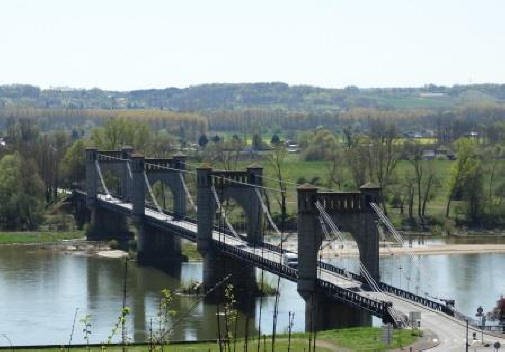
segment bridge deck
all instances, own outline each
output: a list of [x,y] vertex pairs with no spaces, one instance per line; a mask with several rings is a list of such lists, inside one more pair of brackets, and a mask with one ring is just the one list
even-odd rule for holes
[[[465,344],[465,323],[440,311],[440,307],[434,309],[419,302],[415,302],[407,297],[400,297],[392,293],[382,293],[363,290],[361,281],[354,278],[350,278],[325,268],[318,268],[318,277],[323,289],[327,286],[336,286],[339,290],[331,294],[345,301],[352,298],[355,302],[357,297],[360,307],[368,310],[373,314],[380,317],[386,311],[385,307],[386,301],[391,303],[393,308],[402,315],[408,316],[410,311],[421,311],[422,326],[431,328],[438,337],[434,340],[439,345],[429,351],[461,351]],[[214,244],[227,254],[252,263],[257,266],[262,267],[293,281],[297,281],[297,271],[282,264],[281,254],[277,251],[262,246],[254,247],[226,233],[213,231]],[[145,208],[146,221],[158,227],[177,232],[183,237],[191,241],[196,241],[197,225],[190,221],[185,220],[179,221],[170,215],[164,214],[150,208]],[[98,198],[100,205],[115,211],[130,215],[132,210],[132,205],[100,194]],[[499,341],[504,344],[505,340],[484,332],[485,340],[490,341]],[[480,337],[480,330],[470,327],[470,337],[472,331],[478,332]]]

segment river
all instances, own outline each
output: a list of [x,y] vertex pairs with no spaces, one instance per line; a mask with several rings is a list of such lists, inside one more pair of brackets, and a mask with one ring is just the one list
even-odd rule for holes
[[[122,303],[124,260],[72,254],[33,246],[8,245],[0,247],[0,345],[9,345],[8,338],[16,345],[51,344],[67,344],[71,334],[76,308],[77,316],[72,343],[84,343],[80,319],[89,314],[91,325],[91,342],[99,343],[106,341],[119,315]],[[427,292],[435,296],[455,299],[457,308],[465,314],[473,316],[478,306],[482,305],[486,311],[491,310],[499,296],[505,293],[505,275],[501,272],[505,266],[505,253],[487,254],[444,254],[420,256],[419,263],[415,266],[408,255],[381,257],[381,276],[383,281],[420,293]],[[128,264],[127,285],[127,305],[132,309],[127,321],[127,334],[135,341],[144,341],[149,334],[151,319],[156,330],[157,306],[162,288],[175,289],[190,281],[201,281],[202,263],[183,263],[179,266],[175,266],[170,274],[148,267],[139,267],[133,261]],[[173,306],[182,321],[176,326],[172,339],[177,340],[211,339],[216,337],[216,308],[214,304],[200,302],[194,297],[177,296]],[[284,332],[288,327],[288,311],[295,312],[294,331],[302,331],[304,327],[304,303],[297,293],[295,284],[281,279],[279,313],[277,332]],[[260,310],[262,333],[269,334],[272,329],[272,315],[275,297],[265,297],[242,305],[250,307],[247,314],[250,318],[249,334],[258,334]],[[356,258],[346,257],[338,264],[357,271]],[[239,316],[238,323],[242,335],[246,319],[243,311]],[[265,272],[265,281],[275,285],[276,277]],[[379,319],[374,319],[374,324],[380,324]],[[196,303],[196,309],[190,310]]]

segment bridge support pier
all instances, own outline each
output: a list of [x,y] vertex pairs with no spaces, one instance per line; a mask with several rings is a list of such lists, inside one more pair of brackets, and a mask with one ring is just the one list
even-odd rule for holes
[[[253,294],[255,297],[259,292],[258,286],[256,280],[256,270],[254,266],[245,263],[236,259],[217,254],[214,250],[204,252],[203,283],[206,290],[212,289],[219,282],[229,275],[231,276],[227,283],[233,284],[235,293],[236,296]],[[224,284],[218,291],[218,297],[224,290],[226,284]]]
[[86,234],[87,240],[98,241],[104,241],[113,239],[125,243],[134,236],[129,230],[127,218],[125,215],[120,214],[100,208],[99,210],[95,207],[91,209],[91,216],[90,227]]
[[323,293],[317,292],[311,294],[302,296],[305,301],[305,329],[307,332],[312,331],[316,331],[339,328],[363,326],[371,326],[372,322],[372,315],[366,311],[353,308],[346,304],[337,302]]
[[73,201],[74,211],[74,217],[78,230],[82,230],[85,224],[91,222],[91,213],[87,207],[86,206],[85,202],[75,200]]
[[181,251],[181,238],[175,235],[167,233],[156,228],[144,224],[138,227],[138,238],[143,243],[139,243],[137,259],[140,264],[147,264],[154,265],[161,268],[169,268],[174,263],[183,261],[183,257]]

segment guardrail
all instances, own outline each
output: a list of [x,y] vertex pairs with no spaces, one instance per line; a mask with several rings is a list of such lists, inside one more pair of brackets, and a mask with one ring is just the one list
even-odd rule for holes
[[241,260],[246,261],[258,267],[267,269],[272,272],[292,281],[298,281],[298,273],[297,269],[292,268],[277,262],[272,261],[261,256],[260,255],[243,250],[232,245],[221,242],[215,241],[214,243],[216,247],[220,248],[225,254],[235,257]]
[[[390,285],[383,282],[379,282],[378,285],[381,290],[386,292],[395,294],[395,295],[423,305],[432,309],[440,311],[446,314],[451,316],[455,316],[455,312],[452,307],[442,303],[417,295],[413,293]],[[318,262],[318,266],[324,269],[329,271],[334,272],[340,275],[350,277],[354,280],[366,283],[366,281],[364,277],[358,274],[351,272],[347,271],[343,269],[327,263],[322,262]]]
[[346,270],[335,266],[331,264],[319,261],[317,263],[318,267],[320,267],[323,269],[339,274],[339,275],[352,278],[354,280],[362,282],[366,282],[365,278],[360,275]]
[[395,295],[409,300],[415,302],[419,303],[429,308],[443,312],[451,316],[455,316],[455,311],[452,307],[442,303],[437,302],[427,298],[419,296],[411,292],[398,288],[394,287],[383,282],[378,283],[380,289],[387,292],[395,294]]
[[393,306],[392,302],[379,301],[363,296],[358,293],[338,286],[330,282],[318,279],[317,282],[321,289],[325,290],[327,294],[336,299],[346,303],[350,303],[356,307],[367,310],[371,313],[388,321],[395,322],[388,309],[388,308]]
[[[296,281],[298,277],[297,270],[279,263],[268,260],[256,254],[243,250],[222,242],[215,241],[216,246],[219,247],[227,254],[249,262],[259,267],[265,268],[290,280]],[[379,288],[384,291],[442,312],[451,316],[455,316],[455,311],[452,307],[415,294],[411,292],[389,285],[383,282],[378,282]],[[333,290],[337,298],[347,300],[355,300],[359,304],[371,305],[373,311],[383,309],[368,301],[378,302],[362,296],[352,291],[346,290],[325,281],[321,281],[321,287]],[[187,231],[173,224],[168,224],[167,222],[150,217],[146,217],[146,221],[150,224],[161,229],[168,229],[191,241],[196,241],[197,234],[191,231]],[[340,268],[328,263],[318,261],[317,265],[321,268],[345,277],[349,277],[354,280],[365,283],[367,281],[360,275]],[[118,211],[125,214],[129,214],[130,210],[113,203],[102,201],[102,206]],[[289,251],[264,241],[261,245],[266,249],[278,253],[285,253]],[[214,225],[215,230],[231,235],[231,232]],[[183,217],[182,220],[196,224],[196,220],[188,217]],[[81,197],[85,196],[85,192],[74,190],[75,195]],[[156,207],[150,204],[146,204],[147,208],[157,211]],[[164,211],[165,214],[173,216],[173,212]],[[238,235],[245,241],[247,236]],[[383,314],[378,311],[377,314]]]

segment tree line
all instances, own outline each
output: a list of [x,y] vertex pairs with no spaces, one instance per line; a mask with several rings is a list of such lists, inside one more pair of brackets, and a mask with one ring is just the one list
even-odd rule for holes
[[[477,138],[463,137],[457,138],[449,147],[455,151],[455,161],[449,161],[443,153],[435,157],[442,160],[431,160],[425,156],[425,150],[433,148],[413,139],[406,140],[400,137],[396,124],[382,120],[371,120],[369,129],[360,133],[355,133],[346,128],[342,132],[343,138],[338,138],[331,130],[323,128],[304,134],[300,140],[302,151],[301,158],[308,160],[325,160],[327,167],[327,187],[343,190],[358,189],[361,185],[371,182],[382,188],[384,209],[396,208],[407,224],[424,227],[431,224],[447,225],[447,219],[451,218],[462,225],[492,227],[505,225],[505,180],[502,176],[505,170],[503,140],[498,143],[484,143]],[[436,199],[444,199],[443,211],[435,211],[428,206]],[[449,167],[449,176],[442,178],[443,167]],[[464,215],[458,218],[458,212]]]

